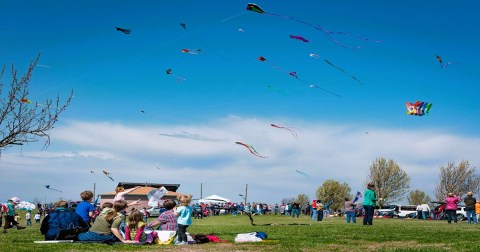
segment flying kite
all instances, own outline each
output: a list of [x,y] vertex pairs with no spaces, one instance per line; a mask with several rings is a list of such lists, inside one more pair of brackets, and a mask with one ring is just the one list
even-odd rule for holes
[[357,191],[356,195],[353,201],[353,205],[354,204],[358,201],[361,196],[362,198],[362,195],[360,191]]
[[360,84],[362,85],[362,84],[359,79],[358,79],[354,76],[341,68],[340,68],[329,61],[325,59],[324,61],[331,66],[341,71],[349,76]]
[[316,58],[317,59],[321,57],[317,54],[311,53],[308,55],[313,58]]
[[440,63],[441,67],[442,68],[444,69],[445,68],[452,64],[455,64],[455,62],[449,61],[445,63],[443,63],[443,59],[440,56],[436,55],[436,58],[439,63]]
[[291,35],[290,34],[290,38],[296,39],[304,42],[308,42],[310,41],[306,39],[301,36]]
[[239,28],[238,31],[241,32],[245,32],[245,30],[241,28]]
[[172,69],[168,69],[165,71],[167,75],[171,75],[174,76],[177,82],[185,81],[186,79],[186,78],[173,74],[172,73]]
[[310,83],[305,80],[301,79],[296,72],[290,72],[266,60],[268,59],[264,58],[266,57],[260,56],[256,59],[263,62],[267,61],[272,67],[273,68],[278,69],[278,70],[288,74],[289,75],[293,77],[307,85],[309,87],[315,87],[329,93],[338,97],[340,97],[341,96],[328,90],[320,87],[316,85]]
[[193,54],[197,54],[202,50],[200,49],[182,49],[181,51],[184,53]]
[[406,114],[411,115],[415,115],[419,116],[428,115],[431,108],[433,104],[431,103],[418,101],[414,103],[412,103],[406,102],[406,105],[407,109]]
[[298,134],[294,129],[296,128],[284,127],[286,126],[281,126],[274,124],[270,124],[271,126],[275,128],[284,129],[288,131],[296,138],[298,138]]
[[296,172],[307,177],[308,177],[308,173],[307,175],[306,173],[299,170],[295,170]]
[[33,103],[31,101],[26,98],[21,98],[21,102],[24,103],[30,103],[28,104]]
[[104,176],[105,175],[113,181],[115,180],[110,176],[110,173],[104,170],[103,171]]
[[51,188],[50,185],[45,185],[46,188],[50,190],[56,191],[62,193],[62,191],[55,189]]
[[123,28],[117,27],[116,26],[116,30],[124,33],[125,34],[130,34],[131,32],[131,30]]
[[147,195],[148,200],[149,198],[148,204],[149,206],[153,206],[155,207],[159,205],[159,204],[162,200],[162,197],[169,191],[164,187],[163,186],[159,188],[151,190]]
[[284,15],[266,12],[259,6],[253,3],[249,3],[246,9],[253,12],[266,15],[279,17],[295,21],[302,24],[309,26],[323,33],[330,41],[339,46],[349,49],[355,50],[361,48],[361,46],[357,46],[353,47],[347,45],[340,42],[333,37],[333,35],[340,35],[352,37],[356,39],[365,41],[382,42],[378,40],[373,40],[363,36],[364,35],[356,35],[346,32],[340,32],[330,31],[326,29],[319,25],[314,25],[305,21],[288,16]]
[[247,148],[250,152],[250,153],[254,155],[262,158],[266,158],[266,156],[263,156],[258,153],[254,148],[253,146],[240,142],[236,141],[238,142],[234,142],[237,144],[242,145]]

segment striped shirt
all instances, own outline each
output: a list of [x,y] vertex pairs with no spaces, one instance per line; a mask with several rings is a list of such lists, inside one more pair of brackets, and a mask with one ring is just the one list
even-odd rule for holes
[[160,228],[161,230],[176,231],[177,229],[177,219],[175,215],[173,210],[174,209],[163,212],[157,219],[161,223]]

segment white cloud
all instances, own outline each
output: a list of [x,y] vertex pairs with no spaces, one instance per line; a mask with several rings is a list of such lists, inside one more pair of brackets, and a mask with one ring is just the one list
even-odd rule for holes
[[[256,201],[276,202],[303,192],[313,198],[316,189],[324,180],[333,179],[350,184],[353,190],[363,190],[363,184],[371,163],[378,157],[393,158],[412,178],[412,188],[419,188],[432,196],[438,176],[439,166],[451,161],[469,160],[473,166],[479,165],[479,156],[474,152],[480,148],[480,139],[454,135],[449,132],[436,131],[431,129],[410,131],[369,127],[368,135],[363,127],[352,125],[335,125],[319,122],[286,121],[284,125],[290,125],[299,129],[299,137],[295,138],[286,130],[270,127],[271,121],[280,122],[266,118],[244,118],[229,116],[222,119],[199,125],[169,125],[165,124],[132,126],[113,123],[74,121],[68,123],[52,132],[52,145],[49,150],[40,152],[24,148],[19,156],[12,147],[3,152],[0,161],[0,170],[6,190],[0,192],[3,199],[16,195],[27,199],[38,198],[54,200],[60,196],[69,199],[78,199],[78,194],[85,189],[91,189],[95,181],[98,192],[113,191],[116,184],[101,174],[101,170],[108,170],[116,181],[171,183],[181,184],[179,191],[199,196],[201,183],[203,187],[203,196],[218,194],[237,201],[241,200],[238,194],[244,192],[246,183],[249,189],[249,200]],[[236,145],[235,140],[250,144],[260,153],[269,157],[262,159],[251,154],[244,146]],[[56,192],[44,190],[44,183],[65,192],[60,195]],[[308,178],[294,171],[299,170],[308,173]],[[97,172],[91,175],[90,170]]]

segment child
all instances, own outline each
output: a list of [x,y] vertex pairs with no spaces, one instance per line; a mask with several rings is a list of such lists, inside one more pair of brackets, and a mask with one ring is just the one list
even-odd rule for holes
[[41,215],[40,212],[37,212],[34,217],[36,225],[40,224]]
[[90,225],[91,219],[93,217],[93,213],[95,209],[94,205],[91,202],[94,196],[93,192],[89,191],[83,191],[80,195],[82,200],[83,201],[79,203],[76,208],[76,213],[80,215],[84,221],[86,223]]
[[32,211],[28,210],[25,216],[26,218],[26,226],[30,226],[32,225],[31,220],[31,212]]
[[144,231],[146,223],[143,220],[143,213],[138,210],[136,210],[131,212],[131,213],[128,217],[128,219],[125,232],[125,239],[129,240],[133,240],[141,242],[145,242],[147,240],[147,236]]
[[188,227],[192,222],[191,218],[193,210],[191,206],[189,205],[190,201],[191,203],[192,195],[178,195],[177,198],[181,206],[175,209],[174,208],[174,213],[177,218],[178,226],[177,233],[178,241],[177,245],[184,245],[188,244],[187,235],[186,236],[186,231]]

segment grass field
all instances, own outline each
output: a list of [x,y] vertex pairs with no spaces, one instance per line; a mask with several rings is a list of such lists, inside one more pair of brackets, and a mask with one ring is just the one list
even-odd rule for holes
[[[205,218],[201,220],[193,220],[193,225],[187,229],[192,234],[205,234],[214,233],[221,239],[228,240],[228,243],[212,243],[180,246],[168,245],[116,245],[94,244],[33,244],[34,240],[44,240],[39,231],[39,226],[34,225],[24,230],[11,230],[6,234],[0,234],[0,251],[143,251],[286,251],[480,251],[480,225],[469,225],[464,221],[454,224],[449,224],[445,221],[427,221],[412,219],[374,219],[373,226],[363,226],[361,217],[356,224],[347,224],[344,218],[330,217],[321,222],[314,222],[305,216],[295,219],[288,217],[270,216],[254,216],[254,222],[259,226],[252,226],[247,216],[218,216]],[[235,236],[240,233],[247,233],[261,230],[269,235],[267,241],[254,243],[233,243]],[[260,224],[274,223],[276,225],[264,226],[260,226]],[[296,223],[309,225],[290,225]]]

